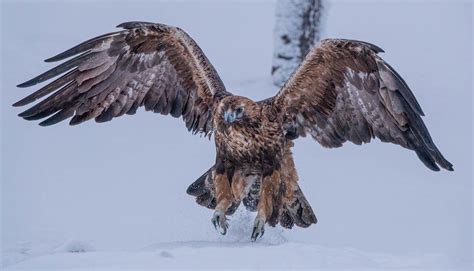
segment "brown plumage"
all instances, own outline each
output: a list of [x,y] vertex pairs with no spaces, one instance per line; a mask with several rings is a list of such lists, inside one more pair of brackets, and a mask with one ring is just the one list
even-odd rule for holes
[[294,225],[307,227],[317,221],[313,211],[298,185],[298,179],[291,151],[294,139],[309,134],[325,148],[339,147],[348,140],[356,144],[368,143],[373,137],[413,150],[428,168],[453,170],[452,166],[442,155],[434,144],[421,118],[423,113],[413,94],[399,74],[378,55],[382,50],[377,46],[361,41],[335,39],[325,40],[312,49],[300,66],[276,96],[257,102],[227,92],[215,69],[195,42],[182,29],[162,24],[131,22],[119,25],[123,30],[96,37],[47,60],[53,62],[71,58],[58,66],[18,86],[28,87],[62,75],[57,79],[13,105],[24,106],[46,96],[43,100],[18,115],[28,120],[45,119],[39,125],[48,126],[70,118],[70,124],[74,125],[92,119],[102,122],[127,114],[133,114],[142,106],[148,111],[182,118],[190,131],[207,135],[214,134],[217,152],[215,164],[188,188],[188,193],[194,196],[199,204],[215,210],[212,222],[225,234],[228,226],[225,215],[233,213],[242,202],[246,208],[257,213],[252,236],[253,241],[264,233],[264,223],[290,228]]

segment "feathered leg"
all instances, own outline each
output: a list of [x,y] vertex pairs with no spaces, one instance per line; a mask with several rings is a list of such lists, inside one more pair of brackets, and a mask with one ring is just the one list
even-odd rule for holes
[[227,219],[225,215],[228,209],[232,204],[232,197],[231,184],[227,174],[218,168],[217,168],[215,177],[214,182],[216,197],[216,205],[214,214],[211,221],[216,229],[219,227],[220,233],[224,235],[227,233],[228,226]]
[[[243,172],[239,170],[237,171],[236,171],[232,179],[231,186],[233,198],[233,204],[229,209],[233,208],[235,204],[237,208],[238,206],[242,200],[244,200],[248,195],[250,191],[251,186],[254,184],[259,177],[258,175],[248,174],[248,175],[243,173]],[[229,211],[226,213],[229,214]]]
[[274,210],[278,210],[278,206],[274,206],[274,199],[279,197],[277,196],[280,192],[280,183],[281,179],[279,170],[274,170],[270,175],[265,175],[262,179],[260,195],[260,199],[257,208],[257,215],[255,219],[253,230],[251,238],[254,242],[258,237],[262,237],[264,233],[264,226],[268,219],[270,219]]
[[279,219],[280,225],[286,228],[292,228],[294,224],[305,228],[313,224],[317,223],[316,217],[311,207],[300,188],[298,184],[298,177],[297,173],[290,148],[294,144],[289,144],[281,164],[281,178],[286,190],[284,195],[282,204],[279,213]]

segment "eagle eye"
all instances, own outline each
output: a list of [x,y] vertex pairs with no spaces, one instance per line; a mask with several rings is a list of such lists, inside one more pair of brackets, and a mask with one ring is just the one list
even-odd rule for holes
[[236,110],[236,114],[239,119],[241,116],[242,116],[244,111],[244,107],[242,106],[238,107]]

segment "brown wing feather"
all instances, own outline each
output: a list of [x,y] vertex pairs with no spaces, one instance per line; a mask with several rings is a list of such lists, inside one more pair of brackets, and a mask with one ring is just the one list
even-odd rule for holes
[[146,110],[176,117],[182,116],[188,129],[196,133],[201,132],[207,134],[212,131],[212,108],[215,102],[225,95],[230,95],[212,65],[192,38],[179,28],[160,24],[137,22],[131,22],[118,25],[126,30],[103,35],[84,42],[45,61],[50,62],[58,61],[71,57],[75,57],[17,87],[29,87],[60,75],[62,76],[28,96],[14,104],[14,106],[24,106],[48,95],[48,97],[19,115],[28,120],[34,120],[50,117],[39,124],[44,126],[51,125],[72,117],[70,125],[78,124],[93,118],[98,122],[110,121],[114,117],[135,113],[138,107],[144,106]]
[[350,141],[356,144],[368,143],[374,136],[385,142],[391,142],[415,151],[420,159],[428,167],[433,170],[439,170],[438,165],[448,170],[453,170],[452,166],[441,154],[433,142],[421,118],[423,112],[410,89],[398,73],[381,58],[376,54],[383,51],[377,46],[364,42],[349,40],[323,40],[319,47],[314,48],[281,90],[272,100],[273,104],[284,113],[284,127],[304,137],[308,133],[322,145],[329,148],[342,146],[343,142]]

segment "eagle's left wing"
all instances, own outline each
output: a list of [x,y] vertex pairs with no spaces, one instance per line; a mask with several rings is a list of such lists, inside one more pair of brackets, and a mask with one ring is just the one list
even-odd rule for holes
[[429,168],[436,171],[441,167],[451,171],[453,167],[442,155],[433,142],[429,133],[421,118],[423,112],[410,89],[397,72],[377,54],[384,51],[376,46],[368,43],[352,40],[332,39],[323,41],[308,54],[300,66],[276,96],[272,100],[273,106],[284,115],[284,128],[295,136],[305,136],[307,132],[324,147],[340,147],[345,141],[350,141],[356,144],[368,143],[375,136],[384,142],[390,142],[415,151],[422,162]]

